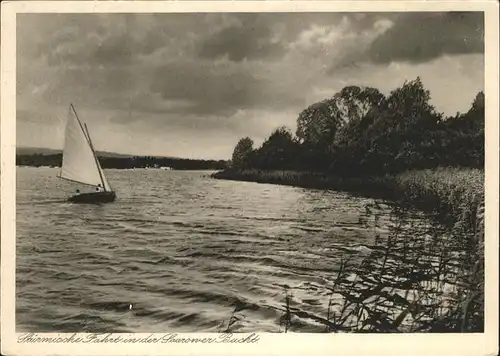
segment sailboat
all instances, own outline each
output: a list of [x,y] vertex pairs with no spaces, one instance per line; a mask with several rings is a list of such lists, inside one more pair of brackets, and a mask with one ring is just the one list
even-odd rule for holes
[[69,181],[94,187],[96,191],[91,193],[83,193],[72,196],[68,200],[74,203],[93,203],[95,204],[113,202],[116,198],[116,194],[111,187],[106,177],[95,152],[87,125],[81,122],[72,103],[70,105],[68,119],[66,127],[63,155],[61,170],[58,177]]

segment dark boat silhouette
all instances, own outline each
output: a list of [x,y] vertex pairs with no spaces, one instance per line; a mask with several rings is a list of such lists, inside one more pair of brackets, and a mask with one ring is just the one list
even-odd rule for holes
[[66,130],[61,171],[58,177],[72,182],[82,184],[93,187],[97,191],[86,193],[80,193],[78,189],[76,194],[67,200],[74,203],[96,204],[113,202],[116,198],[116,194],[111,187],[104,173],[94,149],[90,135],[86,124],[82,124],[73,105],[70,103],[69,113]]
[[104,191],[106,192],[85,193],[74,195],[67,200],[74,203],[82,203],[95,204],[113,202],[116,198],[116,192],[110,192]]

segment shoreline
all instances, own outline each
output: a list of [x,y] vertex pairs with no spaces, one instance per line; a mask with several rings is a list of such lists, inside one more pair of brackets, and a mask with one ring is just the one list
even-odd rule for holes
[[[144,170],[167,171],[192,171],[209,172],[213,172],[218,170],[215,168],[205,168],[207,169],[201,168],[198,169],[194,168],[183,168],[161,167],[137,167],[127,168],[105,167],[102,169],[107,170]],[[16,165],[15,168],[32,168],[37,169],[41,168],[44,169],[61,169],[61,166],[40,166],[20,165]]]

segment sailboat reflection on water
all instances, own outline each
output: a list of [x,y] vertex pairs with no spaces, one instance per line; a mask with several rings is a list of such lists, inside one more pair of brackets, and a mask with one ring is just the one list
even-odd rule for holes
[[113,202],[116,198],[116,194],[111,187],[107,179],[96,155],[88,129],[86,124],[82,124],[72,103],[69,109],[68,121],[67,121],[61,171],[57,177],[73,182],[95,187],[96,191],[91,193],[82,193],[77,189],[76,194],[68,199],[72,203],[102,203]]

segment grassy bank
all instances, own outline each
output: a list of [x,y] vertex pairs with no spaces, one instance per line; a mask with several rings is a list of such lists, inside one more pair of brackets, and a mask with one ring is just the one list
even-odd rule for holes
[[[374,177],[363,179],[349,179],[317,173],[286,171],[233,170],[214,173],[214,178],[288,185],[308,188],[341,190],[394,201],[394,220],[390,235],[387,240],[377,238],[370,255],[360,264],[341,263],[337,276],[332,276],[332,284],[324,286],[331,294],[328,314],[315,320],[325,325],[325,332],[482,332],[484,325],[484,171],[476,169],[441,168],[434,170],[409,171],[394,176]],[[299,309],[295,310],[289,306],[290,291],[286,291],[286,302],[282,310],[286,330],[294,330],[293,317],[304,313]],[[436,218],[432,226],[413,226],[412,211],[415,207]],[[373,218],[378,221],[376,208],[372,207]]]

